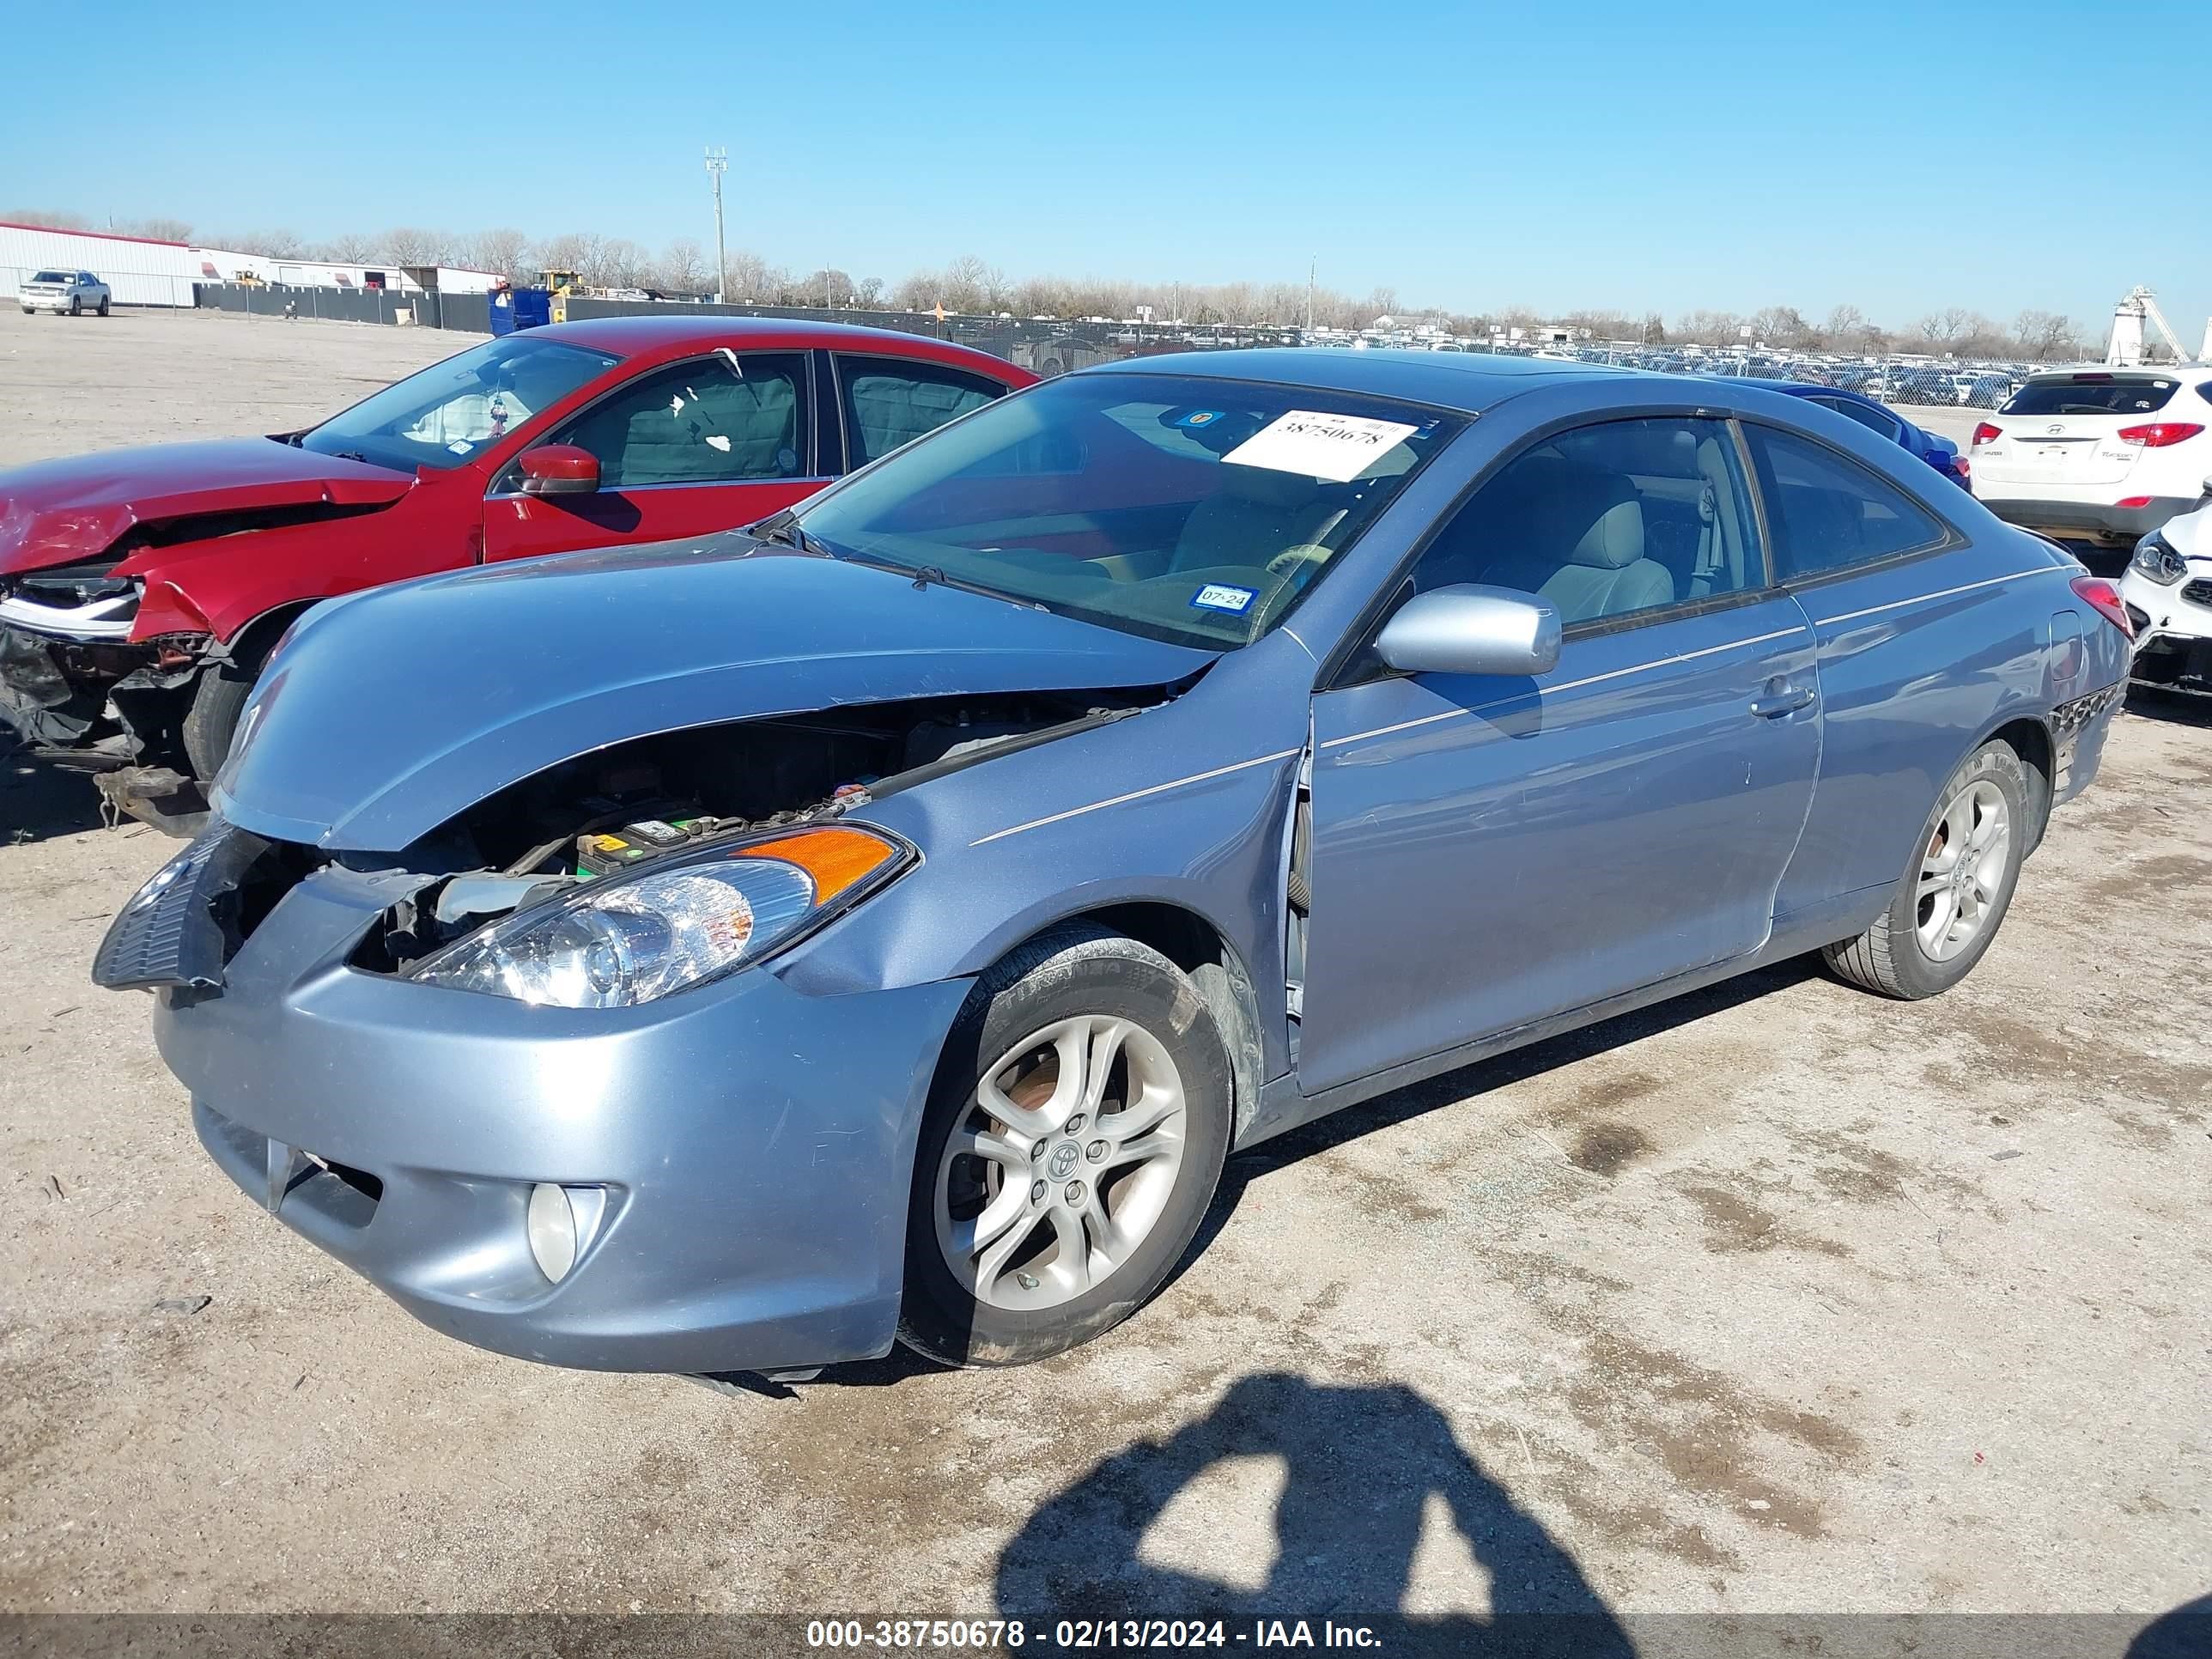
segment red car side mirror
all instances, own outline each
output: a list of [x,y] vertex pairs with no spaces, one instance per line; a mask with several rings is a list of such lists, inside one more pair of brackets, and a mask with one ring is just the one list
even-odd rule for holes
[[572,445],[553,443],[539,445],[523,452],[518,460],[522,475],[521,493],[539,495],[593,493],[602,487],[599,459],[586,449]]

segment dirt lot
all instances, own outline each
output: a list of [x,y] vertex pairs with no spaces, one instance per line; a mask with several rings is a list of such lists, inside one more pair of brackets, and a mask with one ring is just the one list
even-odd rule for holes
[[[936,1374],[894,1359],[771,1398],[726,1399],[679,1379],[574,1375],[483,1355],[434,1335],[255,1208],[204,1157],[149,1039],[145,1000],[94,990],[85,968],[108,916],[173,848],[149,830],[99,828],[88,787],[15,764],[0,776],[0,1608],[933,1611],[1173,1609],[1194,1586],[1273,1612],[1603,1607],[1615,1612],[1931,1609],[2159,1613],[2212,1588],[2211,1212],[2212,724],[2179,707],[2137,705],[2121,721],[2097,790],[2059,817],[1993,953],[1959,993],[1908,1007],[1785,968],[1401,1094],[1234,1162],[1201,1255],[1152,1306],[1086,1351],[1018,1373]],[[413,331],[188,316],[27,319],[0,312],[0,466],[97,446],[283,428],[469,341]]]

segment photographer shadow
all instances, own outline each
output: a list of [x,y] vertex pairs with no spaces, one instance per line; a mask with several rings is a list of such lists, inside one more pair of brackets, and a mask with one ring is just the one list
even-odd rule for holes
[[[1368,1629],[1375,1644],[1394,1654],[1570,1655],[1629,1659],[1634,1645],[1565,1548],[1462,1448],[1441,1411],[1403,1385],[1331,1386],[1280,1371],[1241,1379],[1210,1414],[1162,1441],[1142,1441],[1109,1457],[1034,1512],[1001,1553],[995,1577],[1000,1613],[1040,1628],[1063,1618],[1223,1619],[1230,1646],[1269,1621],[1307,1620],[1315,1647],[1328,1645],[1322,1624]],[[1256,1589],[1139,1559],[1140,1540],[1178,1492],[1223,1459],[1279,1456],[1288,1476],[1273,1517],[1278,1551],[1265,1583]],[[1431,1496],[1439,1497],[1474,1564],[1488,1575],[1489,1615],[1402,1613]]]

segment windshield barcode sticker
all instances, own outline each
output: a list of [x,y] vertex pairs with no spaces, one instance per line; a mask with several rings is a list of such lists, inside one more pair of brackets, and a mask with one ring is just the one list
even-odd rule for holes
[[1225,463],[1291,472],[1340,483],[1352,480],[1419,428],[1414,425],[1322,411],[1293,410],[1270,423],[1222,458]]

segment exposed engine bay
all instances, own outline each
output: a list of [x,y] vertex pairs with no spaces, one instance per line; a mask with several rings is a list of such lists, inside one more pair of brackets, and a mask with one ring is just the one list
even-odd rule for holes
[[401,866],[437,877],[391,910],[356,955],[356,966],[395,972],[495,920],[592,882],[632,873],[717,836],[830,823],[859,805],[992,757],[1134,713],[1164,699],[1164,690],[1145,692],[1040,694],[915,702],[761,720],[670,732],[624,743],[564,763],[493,795],[398,856]]

